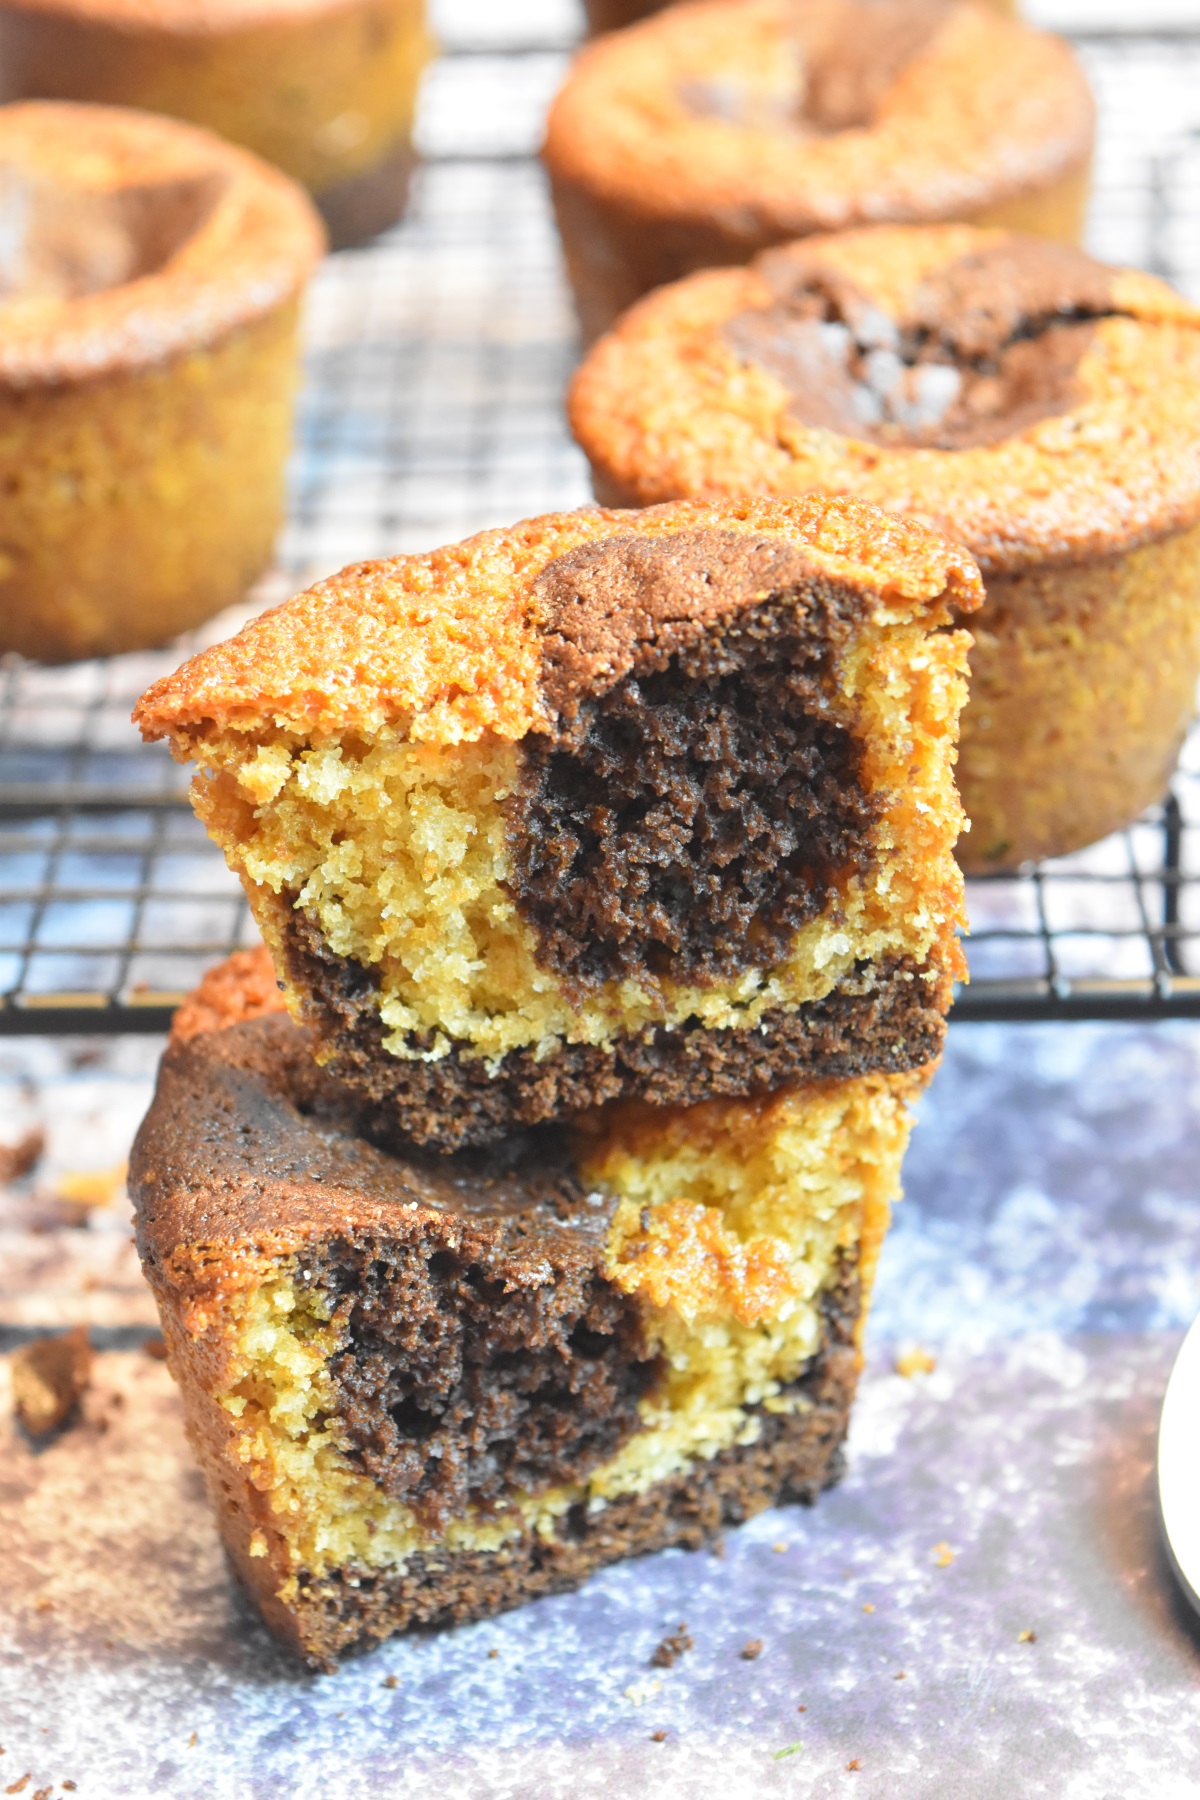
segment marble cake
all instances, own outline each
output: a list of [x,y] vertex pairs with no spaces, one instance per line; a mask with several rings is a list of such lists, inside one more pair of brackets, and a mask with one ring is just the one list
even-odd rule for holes
[[907,1106],[931,1071],[873,1073],[786,1086],[767,1098],[660,1109],[622,1101],[558,1127],[539,1126],[449,1157],[365,1136],[361,1097],[316,1065],[311,1037],[281,1010],[260,953],[226,964],[181,1011],[129,1169],[143,1265],[156,1294],[172,1369],[230,1558],[273,1630],[315,1666],[413,1623],[467,1620],[578,1582],[593,1568],[634,1553],[701,1540],[720,1526],[783,1499],[810,1500],[837,1475],[871,1282],[910,1124]]
[[849,500],[689,502],[627,513],[594,509],[537,519],[436,552],[351,568],[258,620],[150,690],[137,709],[143,731],[197,764],[195,807],[241,877],[296,1017],[311,1031],[320,1057],[417,1142],[452,1151],[621,1097],[671,1106],[772,1091],[814,1072],[833,1078],[922,1067],[938,1054],[959,954],[962,885],[952,852],[963,819],[952,777],[967,635],[946,628],[983,597],[972,558],[932,529]]

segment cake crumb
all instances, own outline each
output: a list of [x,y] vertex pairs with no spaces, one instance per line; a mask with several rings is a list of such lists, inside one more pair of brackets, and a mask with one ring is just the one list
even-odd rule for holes
[[911,1378],[915,1375],[932,1373],[936,1368],[936,1358],[919,1346],[914,1346],[905,1350],[896,1358],[895,1369],[898,1374],[906,1378]]
[[23,1776],[6,1787],[5,1793],[10,1795],[22,1793],[32,1778],[30,1772],[26,1772]]
[[0,1144],[0,1185],[14,1182],[31,1173],[41,1159],[45,1149],[45,1132],[40,1128],[33,1128],[12,1144]]
[[874,1613],[875,1609],[874,1603],[863,1603],[862,1610],[866,1613]]
[[487,1654],[488,1660],[493,1660],[499,1658],[499,1649],[494,1647],[488,1650]]
[[198,1740],[198,1736],[197,1732],[193,1731],[188,1740],[187,1745],[188,1748],[196,1747]]
[[35,1602],[35,1612],[40,1613],[46,1613],[53,1610],[54,1604],[52,1598],[47,1595],[43,1594],[38,1596]]
[[777,1554],[783,1554],[790,1548],[786,1542],[780,1541],[772,1545],[773,1552]]
[[128,1164],[123,1160],[109,1169],[95,1171],[69,1172],[59,1177],[55,1184],[56,1198],[85,1213],[110,1206],[124,1188],[128,1171]]
[[16,1415],[25,1429],[32,1437],[44,1437],[64,1424],[76,1407],[89,1382],[92,1362],[92,1352],[85,1327],[79,1327],[70,1332],[39,1338],[17,1350],[12,1360],[12,1385]]
[[668,1668],[673,1666],[680,1656],[693,1647],[693,1640],[687,1629],[686,1622],[681,1622],[676,1631],[664,1637],[652,1653],[650,1661],[653,1666]]
[[398,1677],[394,1674],[389,1674],[383,1680],[381,1684],[385,1689],[394,1690],[398,1688],[399,1684]]
[[752,1661],[757,1659],[762,1653],[764,1646],[763,1639],[751,1639],[744,1644],[739,1654],[743,1660]]
[[861,1771],[861,1763],[859,1759],[855,1758],[850,1761],[846,1766],[847,1771]]
[[931,1553],[938,1567],[943,1568],[949,1567],[957,1554],[953,1547],[943,1541],[933,1546]]
[[34,1791],[31,1800],[51,1800],[52,1790],[53,1784],[49,1784]]
[[900,1681],[906,1679],[906,1672],[902,1670],[897,1672],[893,1676],[893,1680]]
[[799,1704],[796,1709],[798,1713],[805,1713],[807,1709],[806,1704]]
[[665,1729],[660,1729],[650,1734],[650,1740],[657,1743],[666,1742],[668,1734]]
[[1031,1629],[1023,1629],[1018,1635],[1017,1641],[1021,1643],[1033,1643],[1037,1641],[1037,1637],[1036,1632]]

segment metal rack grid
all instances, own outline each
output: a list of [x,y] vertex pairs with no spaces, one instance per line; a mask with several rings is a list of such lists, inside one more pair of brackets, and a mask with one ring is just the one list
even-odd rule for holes
[[[570,314],[535,149],[544,107],[561,75],[572,28],[563,0],[525,0],[492,13],[470,0],[442,0],[443,56],[427,78],[420,129],[424,159],[407,220],[372,246],[327,260],[314,285],[289,513],[276,568],[242,607],[165,650],[50,670],[9,659],[0,662],[0,1032],[162,1030],[177,999],[216,958],[255,939],[242,893],[187,808],[185,777],[160,746],[140,745],[128,719],[137,694],[194,648],[224,636],[245,615],[351,560],[431,546],[488,526],[589,499],[585,465],[566,434],[560,398],[575,355]],[[1128,830],[1072,858],[969,884],[971,982],[955,1006],[959,1017],[1045,1018],[1200,1015],[1200,727],[1187,745],[1169,803]],[[1165,35],[1075,34],[1101,107],[1092,247],[1105,258],[1151,266],[1200,296],[1200,25]]]

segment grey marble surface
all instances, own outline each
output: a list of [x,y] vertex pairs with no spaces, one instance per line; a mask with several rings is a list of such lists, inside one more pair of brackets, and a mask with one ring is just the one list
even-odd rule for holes
[[[0,1789],[28,1774],[27,1796],[72,1778],[80,1795],[202,1798],[372,1794],[496,1797],[859,1795],[899,1800],[1046,1795],[1058,1800],[1167,1800],[1200,1793],[1200,1633],[1170,1585],[1157,1545],[1151,1475],[1157,1409],[1175,1346],[1200,1300],[1200,1030],[959,1027],[924,1111],[908,1166],[907,1193],[883,1259],[846,1480],[815,1509],[776,1511],[727,1536],[723,1555],[669,1553],[604,1573],[583,1590],[471,1628],[395,1642],[325,1678],[299,1673],[272,1645],[227,1578],[164,1369],[132,1349],[103,1353],[83,1424],[39,1455],[9,1434],[0,1457]],[[110,1070],[56,1068],[53,1052],[41,1073],[55,1142],[86,1143],[69,1121],[99,1080],[111,1138],[140,1103],[147,1078],[136,1054]],[[695,1647],[665,1672],[649,1665],[655,1643],[685,1619]],[[934,1372],[905,1379],[894,1371],[897,1350],[916,1343],[936,1356]],[[752,1662],[739,1653],[751,1638],[765,1646]]]

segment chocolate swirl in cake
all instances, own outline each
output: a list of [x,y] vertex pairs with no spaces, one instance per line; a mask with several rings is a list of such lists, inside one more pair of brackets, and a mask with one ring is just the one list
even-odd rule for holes
[[769,130],[824,134],[869,127],[903,71],[921,55],[953,7],[954,0],[810,0],[796,7],[792,59],[778,68],[778,80],[758,86],[732,77],[692,78],[680,85],[680,96],[688,110],[737,125]]
[[776,297],[769,306],[741,311],[724,328],[725,340],[739,356],[768,370],[791,391],[791,413],[803,424],[884,445],[953,450],[999,442],[1040,420],[1068,410],[1077,400],[1076,372],[1099,320],[1114,315],[1111,271],[1081,252],[1062,245],[1009,240],[957,259],[927,278],[918,288],[905,317],[891,317],[851,280],[841,277],[802,244],[768,252],[756,266]]
[[508,803],[514,890],[522,915],[537,932],[540,960],[581,988],[631,976],[705,982],[778,962],[798,928],[824,911],[842,881],[869,868],[878,807],[859,783],[860,748],[850,729],[829,714],[836,664],[862,596],[816,580],[801,552],[742,533],[699,531],[663,537],[613,537],[551,561],[535,586],[535,603],[544,620],[543,692],[560,728],[525,741],[521,782]]

